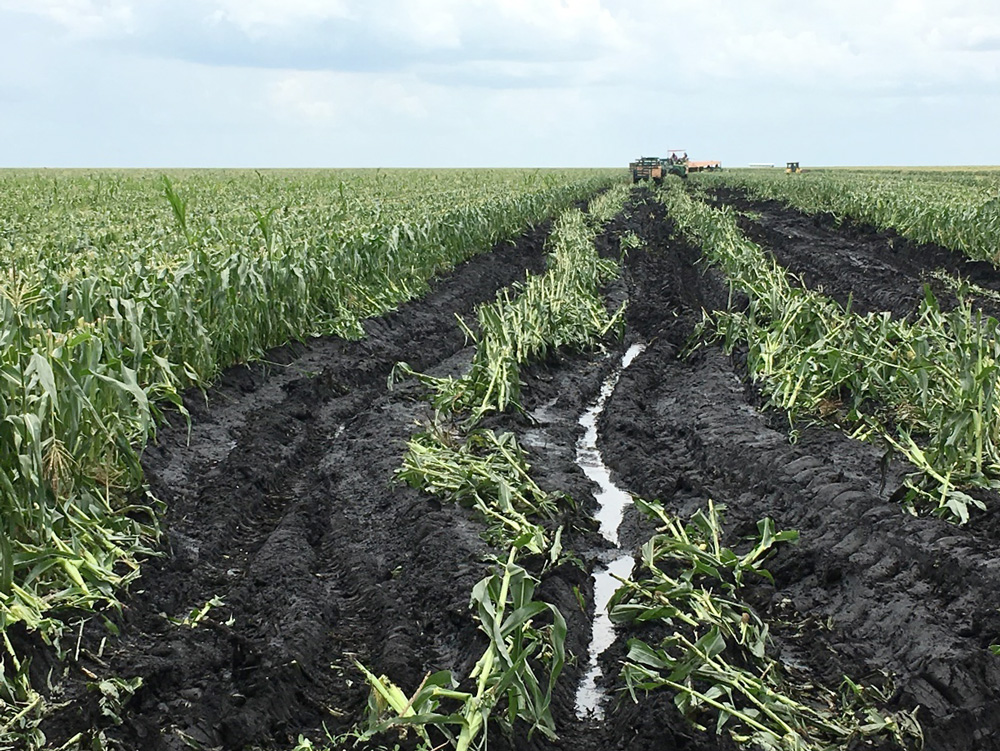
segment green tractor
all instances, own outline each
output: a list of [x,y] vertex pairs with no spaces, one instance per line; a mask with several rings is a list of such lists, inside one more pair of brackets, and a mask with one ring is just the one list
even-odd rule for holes
[[[689,169],[689,161],[686,151],[681,149],[673,149],[669,158],[660,160],[663,168],[667,174],[673,174],[686,179]],[[683,154],[680,156],[676,155],[679,150]]]
[[670,158],[642,157],[630,163],[630,167],[633,183],[637,183],[641,180],[651,180],[657,184],[662,184],[664,177],[668,174],[673,174],[683,178],[688,174],[688,162],[686,152],[682,157],[678,157],[676,153],[672,152]]

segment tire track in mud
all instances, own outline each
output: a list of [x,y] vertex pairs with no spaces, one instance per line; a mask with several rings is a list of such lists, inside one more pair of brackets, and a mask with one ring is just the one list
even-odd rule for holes
[[[403,359],[422,372],[450,373],[465,365],[469,353],[454,314],[470,317],[476,305],[492,299],[498,290],[544,269],[548,224],[463,265],[436,281],[428,295],[365,325],[367,338],[355,343],[332,338],[290,345],[270,353],[270,364],[230,368],[206,397],[190,393],[185,400],[193,418],[190,437],[181,419],[163,427],[142,458],[150,488],[167,506],[164,526],[168,555],[149,561],[121,620],[122,637],[109,643],[102,660],[88,663],[94,673],[143,677],[144,684],[123,711],[124,724],[106,731],[125,748],[290,748],[302,730],[345,730],[363,716],[368,691],[351,661],[356,659],[413,690],[429,668],[469,673],[480,640],[468,608],[468,594],[485,570],[481,525],[460,509],[444,506],[392,480],[410,434],[431,412],[414,385],[387,391],[386,379],[393,365]],[[67,686],[72,705],[49,720],[45,730],[53,741],[106,726],[93,692],[75,681]],[[181,618],[215,597],[222,600],[196,629],[171,625],[165,617]],[[84,655],[97,652],[104,633],[92,622],[84,635]]]
[[[802,278],[808,288],[819,289],[845,307],[850,297],[854,309],[861,313],[887,311],[900,318],[915,313],[924,296],[923,287],[928,284],[944,310],[955,307],[958,302],[953,290],[931,274],[940,270],[953,277],[959,277],[1000,295],[1000,271],[990,263],[971,260],[962,254],[936,245],[914,243],[891,230],[879,230],[845,219],[838,227],[833,215],[809,215],[787,207],[779,201],[756,199],[737,189],[720,188],[710,192],[709,197],[716,205],[723,204],[743,213],[738,218],[741,229],[752,239],[774,255],[779,264]],[[977,306],[989,315],[1000,318],[1000,304],[992,298],[971,296]]]
[[[343,731],[361,717],[368,692],[350,661],[354,657],[412,690],[430,668],[466,674],[483,646],[468,608],[468,593],[484,572],[481,525],[463,512],[391,481],[407,437],[430,411],[415,387],[385,388],[385,377],[397,359],[435,374],[455,373],[468,359],[454,316],[543,264],[544,231],[538,230],[517,245],[473,260],[436,284],[430,295],[368,325],[366,341],[319,340],[272,352],[273,366],[230,369],[205,403],[189,398],[194,424],[189,444],[185,426],[165,427],[144,456],[150,484],[169,503],[165,527],[172,555],[150,563],[122,620],[123,637],[104,653],[105,665],[80,659],[95,672],[144,677],[145,685],[124,710],[125,724],[108,732],[126,748],[182,749],[190,739],[206,748],[288,748],[303,729]],[[703,310],[726,306],[729,292],[717,273],[698,264],[699,252],[674,238],[660,203],[640,192],[598,240],[602,253],[618,257],[618,236],[635,231],[647,248],[629,252],[623,281],[612,285],[610,305],[628,296],[626,343],[639,338],[650,346],[624,374],[600,422],[600,448],[619,485],[686,514],[711,499],[728,504],[729,540],[735,541],[765,515],[803,535],[799,547],[784,547],[771,563],[778,589],[759,588],[757,605],[768,617],[807,620],[775,630],[779,645],[807,676],[835,686],[843,673],[862,678],[881,668],[897,673],[896,707],[920,705],[929,749],[995,748],[1000,734],[1000,663],[984,647],[1000,637],[998,535],[982,537],[932,519],[910,519],[885,497],[902,468],[890,466],[887,491],[882,491],[878,452],[831,429],[809,428],[790,446],[783,414],[763,413],[739,363],[711,348],[677,359]],[[564,542],[589,567],[603,542],[583,513],[594,511],[589,482],[574,461],[579,418],[614,362],[613,356],[555,356],[524,371],[526,410],[546,406],[546,419],[537,425],[516,414],[492,417],[489,426],[517,431],[542,488],[569,492],[582,512],[568,518]],[[633,704],[626,694],[610,704],[602,725],[576,722],[574,699],[584,660],[568,664],[553,700],[561,740],[491,737],[490,748],[648,751],[730,749],[731,741],[693,730],[662,691]],[[568,563],[545,575],[538,594],[559,607],[569,622],[568,649],[585,659],[591,613],[581,611],[573,588],[589,601],[589,573]],[[107,723],[83,680],[70,687],[73,706],[46,728],[53,741]],[[198,629],[172,627],[160,614],[180,616],[217,595],[224,601]],[[633,512],[620,529],[623,545],[639,545],[653,531]],[[602,659],[603,674],[615,677],[626,649],[622,637]],[[103,635],[93,623],[85,633],[83,645],[95,653]]]
[[[878,231],[869,226],[846,220],[839,227],[829,214],[811,216],[787,207],[777,201],[755,199],[738,190],[718,189],[709,197],[716,203],[724,203],[739,211],[751,213],[755,218],[739,216],[740,227],[785,269],[801,278],[805,284],[845,305],[850,301],[857,312],[886,312],[895,318],[914,317],[923,297],[923,286],[928,284],[944,311],[956,307],[958,302],[953,289],[934,275],[938,272],[964,279],[1000,297],[1000,269],[989,263],[971,260],[959,253],[940,246],[914,243],[890,230]],[[986,504],[986,510],[970,508],[971,521],[965,528],[988,546],[1000,541],[1000,492],[987,489],[974,489],[969,493]],[[1000,305],[997,300],[978,293],[971,293],[968,298],[974,308],[1000,320]]]
[[[598,682],[610,693],[603,722],[579,721],[576,715],[576,692],[585,672],[593,612],[592,574],[611,545],[601,535],[593,515],[598,505],[592,493],[597,488],[576,461],[577,443],[584,431],[578,420],[599,393],[602,384],[636,335],[644,341],[678,325],[678,312],[688,306],[685,295],[698,275],[695,252],[687,263],[674,266],[680,274],[647,276],[646,283],[673,292],[651,300],[634,294],[636,290],[623,279],[612,283],[607,291],[608,305],[615,308],[627,299],[628,311],[656,308],[659,325],[655,332],[629,330],[623,343],[609,344],[606,354],[556,356],[525,369],[522,403],[526,411],[542,415],[537,422],[506,415],[503,428],[514,430],[543,489],[567,492],[587,515],[564,535],[564,546],[578,556],[586,570],[564,565],[559,577],[543,581],[544,597],[559,606],[569,625],[567,647],[576,657],[568,663],[553,699],[559,739],[556,743],[538,739],[518,738],[512,747],[522,751],[562,749],[569,751],[673,751],[728,751],[737,747],[728,737],[719,738],[693,728],[681,715],[666,692],[648,695],[636,706],[616,681],[625,649],[622,637],[600,658],[604,679]],[[597,239],[597,248],[606,257],[619,258],[621,235],[634,230],[650,245],[669,244],[669,225],[661,221],[662,211],[646,191],[638,191]],[[619,532],[623,549],[635,549],[649,537],[636,523],[635,514],[627,514]],[[582,611],[571,589],[576,586],[587,600],[586,612]],[[663,299],[673,296],[673,302],[662,307]],[[634,250],[633,256],[642,257],[646,251]],[[722,305],[728,297],[724,293],[719,301]]]
[[[627,274],[630,301],[629,330],[652,343],[625,374],[604,415],[600,446],[620,485],[642,495],[659,499],[684,516],[713,499],[726,504],[731,540],[752,531],[757,518],[772,516],[778,527],[800,530],[800,545],[782,548],[769,566],[776,577],[777,591],[760,588],[761,607],[774,618],[795,612],[810,620],[806,638],[793,639],[794,629],[777,629],[779,644],[829,685],[836,686],[843,673],[862,678],[883,669],[896,674],[896,706],[920,706],[929,749],[1000,748],[1000,661],[985,648],[1000,637],[996,592],[1000,591],[1000,545],[941,521],[906,516],[881,487],[880,451],[826,427],[804,428],[796,445],[789,444],[786,418],[776,413],[762,414],[738,364],[711,346],[686,359],[677,358],[703,308],[718,308],[726,286],[713,270],[691,277],[692,250],[676,240],[664,243],[662,210],[653,206],[634,229],[647,243],[650,252],[630,255]],[[829,632],[815,625],[831,623]]]

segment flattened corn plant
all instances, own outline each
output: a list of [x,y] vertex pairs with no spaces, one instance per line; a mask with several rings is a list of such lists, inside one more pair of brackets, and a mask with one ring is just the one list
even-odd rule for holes
[[974,488],[1000,488],[1000,339],[997,321],[980,313],[964,300],[952,311],[942,312],[928,289],[915,320],[894,320],[886,313],[859,315],[794,280],[765,252],[741,233],[730,210],[717,210],[691,198],[678,186],[669,186],[659,195],[684,233],[701,246],[706,258],[725,273],[733,291],[740,290],[750,297],[746,311],[718,311],[706,316],[706,326],[730,351],[737,345],[747,346],[747,367],[771,404],[787,411],[794,422],[800,415],[834,420],[854,437],[877,442],[906,457],[918,471],[909,477],[902,501],[962,523],[969,519],[969,506],[982,507],[982,502],[968,494]]
[[762,565],[777,543],[797,540],[797,532],[776,532],[770,519],[758,521],[758,535],[747,552],[740,554],[722,545],[722,509],[710,502],[706,511],[697,511],[687,524],[667,514],[660,504],[636,499],[637,507],[659,526],[657,533],[641,548],[640,564],[629,581],[625,581],[608,603],[614,623],[658,624],[667,634],[653,644],[632,637],[622,675],[634,701],[637,691],[669,690],[679,711],[700,730],[712,723],[717,734],[727,732],[740,746],[771,751],[824,751],[862,747],[865,740],[889,739],[902,747],[921,747],[923,734],[912,713],[882,714],[870,702],[883,702],[887,699],[875,688],[865,688],[847,678],[841,695],[804,681],[795,681],[772,656],[768,626],[741,596],[749,578],[771,576]]
[[[572,502],[565,495],[544,492],[531,477],[524,454],[512,433],[497,434],[490,430],[478,429],[470,431],[464,438],[445,433],[440,425],[410,439],[398,477],[412,486],[466,507],[473,507],[487,521],[489,542],[500,549],[518,547],[536,554],[550,554],[550,545],[545,529],[530,518],[552,519],[559,509],[560,502]],[[558,544],[552,546],[553,558],[558,558]]]
[[542,359],[560,348],[582,349],[590,346],[621,324],[624,308],[609,314],[599,288],[619,273],[616,261],[599,257],[593,245],[597,231],[621,208],[628,186],[619,186],[594,199],[586,215],[577,210],[566,211],[560,218],[549,239],[549,267],[545,274],[530,277],[513,291],[501,290],[495,302],[477,308],[478,332],[460,320],[459,325],[476,347],[471,369],[459,378],[435,378],[418,374],[403,363],[396,367],[399,373],[417,376],[434,390],[432,401],[439,410],[470,413],[473,423],[489,412],[498,412],[517,405],[520,392],[520,367],[529,362]]
[[848,217],[871,224],[881,229],[893,229],[903,236],[920,243],[933,243],[962,252],[971,258],[998,263],[1000,259],[1000,173],[994,170],[977,172],[959,171],[828,170],[793,176],[774,171],[739,170],[722,173],[701,173],[693,177],[699,185],[740,187],[761,198],[778,200],[808,213],[828,213],[840,218]]
[[[0,174],[0,391],[0,632],[18,621],[56,641],[63,626],[51,613],[54,609],[92,609],[115,602],[115,592],[137,576],[139,558],[150,553],[157,534],[153,504],[135,493],[143,483],[138,457],[167,404],[182,410],[181,389],[209,383],[222,367],[261,356],[270,347],[320,334],[361,335],[360,321],[425,292],[430,277],[621,179],[612,171],[402,171],[180,172],[169,178],[150,173],[64,173],[8,172]],[[23,679],[22,662],[8,642],[0,674],[0,746],[7,728],[28,724],[42,704]]]
[[[462,691],[450,670],[429,674],[409,697],[386,676],[375,676],[362,665],[356,664],[372,687],[369,708],[368,730],[357,736],[360,743],[390,729],[413,729],[425,749],[451,747],[459,751],[487,747],[486,729],[497,708],[508,725],[520,719],[550,739],[556,738],[551,709],[552,692],[565,660],[566,623],[556,606],[533,599],[537,580],[515,562],[519,547],[510,548],[505,564],[499,561],[496,571],[477,584],[472,593],[471,604],[489,644],[469,675],[473,688]],[[535,623],[542,615],[552,622],[545,625]],[[539,678],[539,669],[548,674]]]
[[[474,427],[483,415],[517,405],[521,365],[564,347],[591,347],[620,321],[620,311],[609,315],[599,289],[617,270],[615,263],[601,260],[593,244],[597,231],[620,210],[631,188],[619,185],[591,202],[588,216],[572,208],[561,216],[552,232],[548,271],[530,279],[514,294],[504,293],[477,312],[479,332],[460,324],[477,346],[469,372],[460,378],[441,379],[419,374],[401,363],[394,376],[413,375],[429,386],[438,413],[434,427],[410,440],[399,476],[408,483],[449,501],[475,508],[487,523],[486,540],[508,552],[472,592],[471,605],[490,643],[466,682],[460,683],[448,672],[432,674],[410,696],[386,677],[359,666],[372,688],[368,726],[358,737],[365,742],[391,728],[412,728],[426,748],[451,746],[459,751],[487,748],[489,723],[499,721],[509,726],[519,719],[548,738],[555,738],[550,695],[564,664],[565,621],[555,606],[533,600],[536,580],[516,561],[522,552],[543,556],[551,565],[559,560],[561,527],[550,533],[546,526],[570,498],[544,492],[530,476],[529,468],[514,436]],[[461,427],[450,430],[457,417]]]

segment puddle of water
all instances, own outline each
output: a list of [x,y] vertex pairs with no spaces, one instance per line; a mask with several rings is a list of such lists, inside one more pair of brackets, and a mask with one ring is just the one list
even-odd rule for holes
[[598,485],[599,491],[594,495],[600,506],[595,515],[600,524],[600,533],[613,544],[618,545],[618,530],[623,517],[625,507],[632,502],[631,496],[625,491],[619,488],[611,481],[610,472],[604,464],[597,446],[597,424],[599,416],[603,412],[607,400],[613,392],[620,378],[622,370],[630,365],[645,348],[645,344],[633,344],[622,357],[621,366],[606,379],[596,401],[582,415],[579,422],[585,429],[585,433],[579,441],[577,449],[577,462],[589,479]]
[[560,421],[561,415],[555,410],[555,406],[558,402],[558,396],[537,407],[529,413],[535,427],[528,430],[522,435],[521,440],[524,445],[539,449],[547,449],[551,442],[545,426]]
[[524,445],[536,448],[543,449],[548,448],[550,441],[545,431],[537,429],[528,429],[522,436],[521,441]]
[[626,506],[632,503],[631,495],[614,484],[597,446],[597,423],[608,399],[615,389],[621,374],[645,348],[645,344],[633,344],[623,356],[620,367],[606,379],[594,404],[584,412],[579,421],[586,431],[577,445],[577,462],[584,472],[599,488],[595,496],[599,506],[596,516],[600,523],[600,533],[617,548],[611,561],[596,568],[594,573],[595,613],[590,644],[588,648],[588,667],[577,693],[576,702],[577,716],[581,719],[602,720],[604,715],[602,704],[607,695],[596,684],[602,674],[598,661],[599,657],[614,641],[614,629],[607,612],[607,605],[619,584],[616,577],[627,578],[632,574],[633,556],[620,551],[618,532]]
[[594,586],[595,616],[592,628],[592,637],[588,649],[588,666],[577,692],[576,701],[577,716],[581,719],[591,718],[600,721],[604,716],[602,704],[606,696],[604,689],[597,686],[597,681],[603,674],[598,662],[600,655],[614,643],[614,629],[607,611],[607,605],[620,583],[615,577],[626,579],[631,575],[633,567],[633,558],[630,553],[614,559],[611,563],[602,566],[594,573]]
[[554,422],[558,418],[554,412],[554,408],[558,401],[558,397],[550,400],[544,404],[538,407],[530,413],[531,418],[537,423],[542,424]]

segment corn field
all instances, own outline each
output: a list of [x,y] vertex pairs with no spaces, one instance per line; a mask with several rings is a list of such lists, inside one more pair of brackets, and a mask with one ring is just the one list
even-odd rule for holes
[[996,172],[859,170],[824,170],[795,175],[786,175],[779,171],[742,170],[725,174],[701,173],[694,178],[700,185],[711,186],[728,185],[744,188],[757,197],[778,200],[810,214],[825,213],[866,223],[880,229],[893,229],[903,236],[920,243],[933,243],[959,251],[974,259],[1000,263],[1000,177]]
[[45,615],[53,608],[88,608],[115,601],[116,590],[132,580],[157,531],[153,499],[143,498],[139,455],[166,409],[183,409],[181,394],[186,387],[208,385],[225,366],[261,357],[271,346],[325,334],[360,337],[360,322],[424,292],[433,276],[612,183],[618,176],[594,171],[398,171],[180,173],[167,177],[152,173],[4,173],[0,182],[0,366],[0,510],[0,627],[22,621],[32,628],[51,626]]
[[737,345],[748,346],[748,369],[773,404],[788,412],[791,420],[807,414],[837,420],[855,437],[884,443],[903,454],[919,471],[905,500],[930,502],[932,509],[964,523],[969,519],[969,506],[984,506],[966,492],[969,488],[1000,488],[1000,404],[997,400],[1000,352],[997,320],[982,314],[966,301],[953,311],[943,313],[929,290],[914,321],[895,320],[886,313],[856,314],[791,277],[738,229],[731,211],[713,209],[672,185],[662,194],[672,214],[704,251],[707,259],[722,269],[733,288],[749,296],[746,310],[718,311],[707,323],[730,351]]
[[634,187],[623,170],[440,170],[0,172],[0,407],[0,751],[105,751],[146,747],[281,751],[550,749],[844,751],[855,749],[989,748],[1000,730],[1000,619],[996,618],[1000,499],[1000,271],[967,259],[997,260],[996,172],[719,171]]

